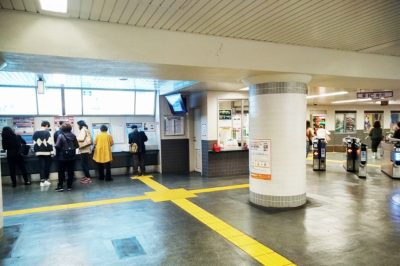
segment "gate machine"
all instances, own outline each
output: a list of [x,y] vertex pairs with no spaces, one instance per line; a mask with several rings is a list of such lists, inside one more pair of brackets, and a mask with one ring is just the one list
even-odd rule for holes
[[359,138],[349,136],[342,139],[346,147],[346,162],[344,166],[347,172],[352,172],[358,175],[358,177],[366,177],[367,173],[367,146],[361,143]]
[[383,151],[383,161],[381,164],[381,171],[387,175],[392,178],[400,178],[400,139],[390,138],[388,138],[387,141],[381,143]]
[[313,170],[316,171],[326,171],[326,142],[324,138],[319,138],[317,137],[313,139]]

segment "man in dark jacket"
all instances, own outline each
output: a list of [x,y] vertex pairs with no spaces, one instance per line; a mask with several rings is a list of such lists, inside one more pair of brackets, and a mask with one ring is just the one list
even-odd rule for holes
[[53,147],[53,139],[50,133],[50,123],[47,121],[42,121],[40,130],[36,131],[33,135],[34,151],[39,160],[40,166],[40,177],[41,181],[40,185],[41,187],[46,186],[50,186],[49,178],[50,168],[52,160],[51,156],[54,154]]
[[[144,161],[146,149],[145,151],[145,143],[148,139],[146,135],[143,131],[138,131],[137,126],[132,124],[131,129],[133,130],[129,135],[129,143],[131,146],[134,142],[138,147],[138,149],[137,153],[132,153],[133,157],[133,174],[136,175],[144,175],[145,173],[145,163]],[[139,165],[140,167],[140,173],[138,170]]]

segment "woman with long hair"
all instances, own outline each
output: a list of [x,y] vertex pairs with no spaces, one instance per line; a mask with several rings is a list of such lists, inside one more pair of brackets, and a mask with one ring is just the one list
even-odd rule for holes
[[28,177],[27,170],[26,170],[24,158],[22,154],[22,145],[26,145],[25,141],[20,135],[16,135],[13,130],[9,127],[4,127],[2,130],[2,146],[4,150],[7,150],[7,160],[10,172],[10,175],[12,183],[12,187],[17,187],[16,172],[16,167],[18,166],[22,173],[25,185],[30,185],[31,183]]

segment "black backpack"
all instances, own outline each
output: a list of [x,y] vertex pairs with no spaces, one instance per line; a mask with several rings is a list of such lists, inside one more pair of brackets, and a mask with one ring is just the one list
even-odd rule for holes
[[62,134],[65,140],[65,142],[63,142],[62,151],[62,155],[63,159],[67,160],[71,160],[75,159],[76,151],[76,149],[73,140],[69,140],[64,134]]

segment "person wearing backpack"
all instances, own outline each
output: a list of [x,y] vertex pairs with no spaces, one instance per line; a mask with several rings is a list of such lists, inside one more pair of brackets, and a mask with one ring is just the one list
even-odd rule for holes
[[2,146],[4,150],[7,150],[7,160],[10,172],[10,175],[12,183],[12,187],[17,187],[16,172],[16,167],[19,167],[23,176],[24,181],[26,186],[32,184],[28,178],[27,170],[26,170],[24,158],[22,152],[22,146],[26,144],[25,140],[19,135],[16,135],[13,130],[9,127],[3,127],[1,135],[2,137]]
[[57,155],[59,166],[59,172],[60,174],[58,178],[58,183],[56,191],[61,192],[63,191],[63,184],[65,180],[65,170],[68,174],[67,183],[67,189],[69,192],[72,188],[72,186],[74,175],[74,166],[76,154],[76,150],[79,146],[76,136],[72,132],[72,126],[68,123],[64,123],[61,127],[61,132],[58,137],[55,146],[61,151]]
[[379,155],[377,155],[377,150],[380,143],[384,138],[383,133],[380,122],[379,120],[376,120],[373,125],[373,128],[370,130],[369,135],[370,139],[371,137],[371,143],[372,157],[373,159],[378,158],[379,158]]
[[[129,134],[128,139],[129,137],[129,144],[132,145],[136,144],[137,148],[136,152],[131,151],[133,159],[133,175],[137,175],[140,176],[145,174],[145,162],[144,160],[146,151],[145,147],[145,143],[148,139],[144,131],[138,131],[137,125],[132,125],[131,128],[133,131]],[[140,173],[138,170],[140,166]]]

